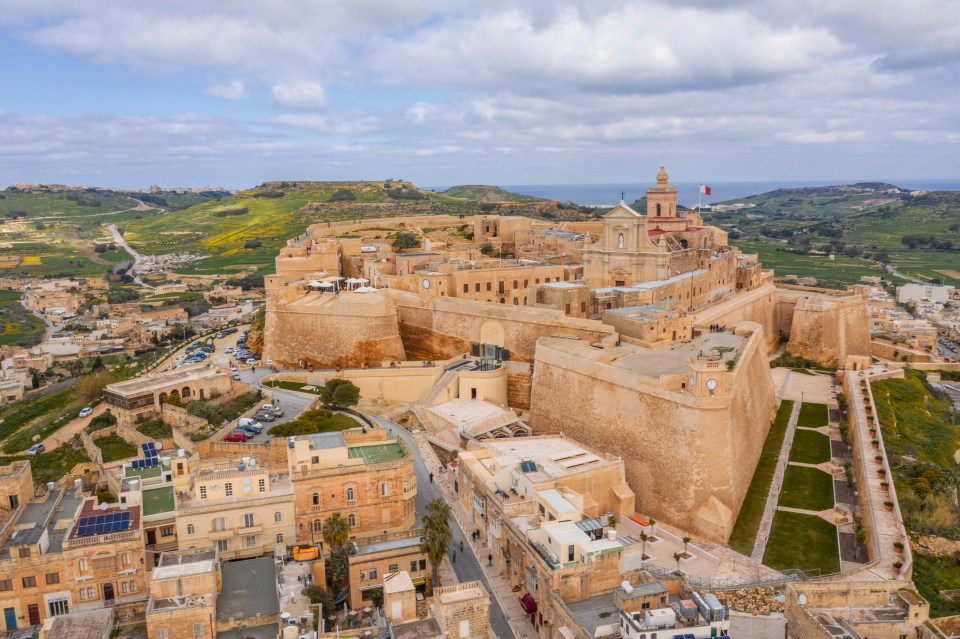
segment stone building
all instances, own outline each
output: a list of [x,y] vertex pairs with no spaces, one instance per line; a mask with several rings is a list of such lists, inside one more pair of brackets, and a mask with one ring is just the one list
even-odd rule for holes
[[159,415],[164,400],[168,395],[180,397],[184,402],[196,399],[211,399],[231,392],[235,386],[229,371],[204,364],[199,364],[172,370],[164,371],[148,376],[110,384],[104,389],[104,400],[110,410],[117,418],[120,425],[132,427],[140,417]]
[[351,608],[355,610],[371,605],[371,594],[376,590],[384,587],[390,577],[401,572],[406,573],[411,582],[413,594],[417,592],[424,593],[426,588],[426,581],[430,574],[430,560],[420,547],[423,529],[415,529],[362,538],[351,542],[348,555],[349,567],[348,577],[350,590],[349,603]]
[[929,604],[918,596],[911,584],[899,580],[889,581],[873,581],[857,583],[832,582],[788,584],[786,590],[785,614],[787,618],[787,639],[833,639],[840,636],[856,638],[895,639],[918,636],[929,618]]
[[[43,500],[21,501],[0,534],[0,618],[6,631],[42,623],[47,618],[74,612],[101,608],[107,605],[139,601],[145,598],[144,551],[139,508],[97,507],[96,500],[61,490],[49,492]],[[16,472],[16,477],[29,476],[29,466]],[[22,480],[12,479],[8,484],[18,484]]]
[[399,439],[386,440],[382,429],[373,429],[365,433],[345,432],[299,436],[289,441],[289,470],[294,492],[298,542],[322,545],[322,525],[332,513],[339,513],[349,523],[351,539],[410,529],[416,521],[414,502],[417,489],[413,466],[413,459]]
[[220,577],[218,557],[215,550],[164,552],[151,574],[149,585],[149,598],[146,611],[147,635],[150,639],[161,636],[170,639],[211,639],[216,636],[216,598],[220,590]]
[[260,466],[255,457],[230,460],[204,460],[192,471],[190,488],[176,493],[176,518],[177,538],[180,550],[216,548],[219,558],[226,560],[280,553],[285,556],[287,547],[295,544],[296,530],[293,487],[288,473],[279,473]]
[[479,580],[450,586],[435,588],[434,593],[435,614],[440,630],[440,636],[444,637],[466,639],[485,639],[490,636],[489,611],[489,595]]
[[0,406],[19,400],[24,397],[24,384],[20,381],[16,379],[8,379],[6,380],[0,379]]

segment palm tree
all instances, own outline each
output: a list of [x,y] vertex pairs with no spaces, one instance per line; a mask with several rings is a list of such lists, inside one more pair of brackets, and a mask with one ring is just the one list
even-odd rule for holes
[[639,535],[642,545],[642,561],[646,559],[647,557],[645,550],[645,547],[649,537],[645,532],[641,532]]
[[349,525],[346,519],[343,518],[339,512],[335,512],[323,522],[321,531],[323,539],[331,553],[342,548],[346,543],[349,538]]
[[441,499],[435,499],[427,503],[427,514],[423,515],[422,522],[424,532],[421,550],[427,555],[431,562],[432,576],[432,587],[439,584],[439,564],[448,551],[452,540],[452,534],[449,522],[451,511],[450,506]]
[[686,555],[688,554],[687,549],[688,548],[688,544],[691,540],[690,536],[686,536],[682,538],[682,539],[684,546],[683,554]]
[[683,556],[682,554],[678,553],[674,552],[676,553],[673,553],[673,557],[676,563],[677,570],[679,570],[679,563]]
[[651,527],[650,539],[655,540],[656,540],[655,529],[656,523],[657,523],[655,519],[651,518],[649,521],[650,529]]

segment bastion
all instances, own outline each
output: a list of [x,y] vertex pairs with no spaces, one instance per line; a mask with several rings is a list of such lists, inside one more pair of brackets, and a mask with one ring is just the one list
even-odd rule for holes
[[537,341],[530,421],[537,433],[562,432],[601,450],[615,451],[623,457],[627,482],[636,494],[637,510],[719,543],[726,543],[750,482],[776,407],[776,399],[767,361],[765,338],[760,324],[744,322],[721,333],[705,332],[693,340],[661,349],[649,349],[628,343],[600,348],[582,340],[559,337],[543,338]]
[[380,365],[387,362],[404,360],[405,355],[399,332],[396,308],[389,299],[374,292],[342,292],[338,294],[312,291],[302,286],[288,285],[278,289],[269,289],[264,331],[264,360],[272,360],[277,366],[329,368],[340,366]]

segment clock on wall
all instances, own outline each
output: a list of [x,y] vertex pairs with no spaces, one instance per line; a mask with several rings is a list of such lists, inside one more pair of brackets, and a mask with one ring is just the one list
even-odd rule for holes
[[430,281],[431,280],[424,278],[421,283],[423,288],[425,289],[429,289],[431,284]]
[[718,384],[717,380],[713,379],[708,379],[706,383],[706,385],[707,389],[711,390],[711,391],[716,389]]

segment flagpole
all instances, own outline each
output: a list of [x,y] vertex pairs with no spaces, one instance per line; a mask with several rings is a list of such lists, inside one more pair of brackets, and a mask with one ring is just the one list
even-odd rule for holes
[[701,202],[703,191],[703,183],[701,183],[698,192],[698,207],[697,211],[698,215],[703,213],[701,212],[702,206]]

